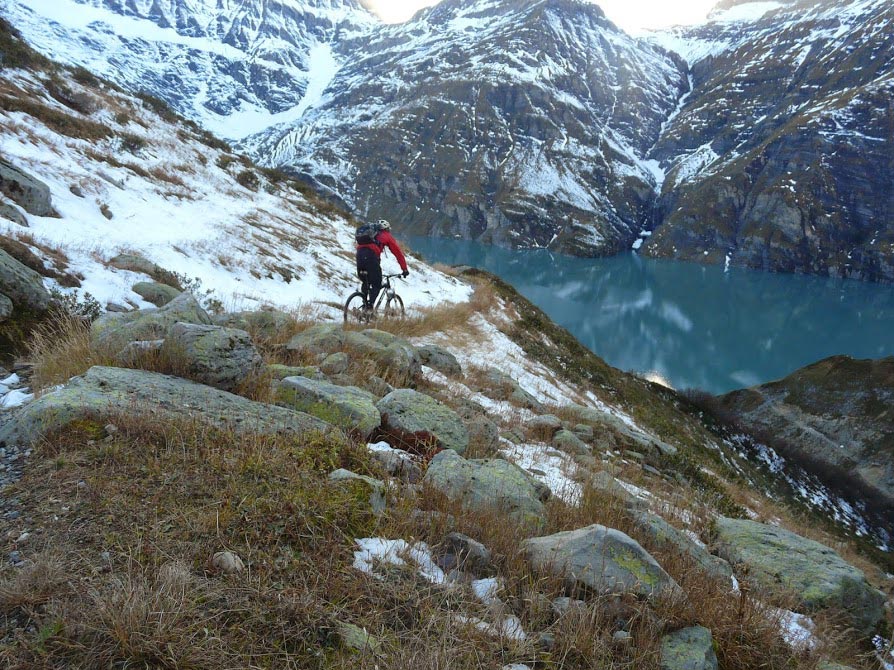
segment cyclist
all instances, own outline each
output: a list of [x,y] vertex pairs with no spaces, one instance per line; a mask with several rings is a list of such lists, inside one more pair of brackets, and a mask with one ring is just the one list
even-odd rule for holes
[[387,220],[381,219],[372,224],[373,234],[368,243],[357,242],[356,259],[358,276],[362,281],[362,290],[365,301],[364,309],[372,309],[374,305],[382,286],[382,273],[380,257],[386,247],[391,250],[402,270],[402,275],[405,279],[409,274],[405,257],[395,239],[390,232],[390,224]]

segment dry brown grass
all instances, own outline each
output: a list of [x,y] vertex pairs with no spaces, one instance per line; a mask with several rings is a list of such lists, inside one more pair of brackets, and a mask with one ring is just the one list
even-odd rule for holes
[[91,346],[90,327],[89,321],[57,309],[49,318],[38,324],[32,332],[28,345],[28,354],[33,366],[32,387],[38,392],[65,382],[74,376],[80,375],[95,365],[108,365],[113,363],[112,357],[107,353],[97,351]]
[[[371,326],[405,338],[426,336],[433,333],[458,334],[465,338],[474,337],[477,331],[470,323],[470,319],[476,314],[486,313],[496,307],[498,300],[496,293],[490,284],[482,282],[477,285],[469,301],[463,303],[445,304],[415,309],[420,314],[402,320],[392,319],[379,319]],[[408,309],[413,306],[405,305]],[[360,329],[368,327],[364,325]]]

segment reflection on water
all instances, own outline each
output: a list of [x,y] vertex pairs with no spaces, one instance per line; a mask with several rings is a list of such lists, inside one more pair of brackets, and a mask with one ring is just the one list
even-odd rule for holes
[[411,237],[410,246],[430,261],[476,266],[501,276],[610,364],[623,369],[649,373],[667,380],[676,388],[699,388],[717,393],[777,379],[805,365],[837,353],[862,358],[878,358],[894,354],[894,291],[890,286],[803,276],[774,274],[738,269],[724,272],[722,267],[646,259],[632,254],[606,259],[577,259],[539,250],[513,251],[466,241]]

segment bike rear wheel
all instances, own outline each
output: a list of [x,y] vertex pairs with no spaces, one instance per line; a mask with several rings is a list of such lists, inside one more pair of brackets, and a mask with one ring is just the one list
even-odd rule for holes
[[364,294],[358,291],[351,294],[345,303],[343,311],[344,313],[344,322],[363,324],[369,322],[372,315],[370,311],[364,309]]
[[404,305],[401,297],[395,294],[387,298],[381,315],[386,318],[399,319],[403,319],[405,315]]

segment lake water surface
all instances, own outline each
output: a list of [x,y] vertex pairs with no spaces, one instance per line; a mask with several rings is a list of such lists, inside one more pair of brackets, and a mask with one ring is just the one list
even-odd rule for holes
[[631,253],[609,259],[578,259],[541,250],[510,250],[459,240],[412,237],[408,246],[431,262],[469,265],[492,272],[510,283],[609,364],[622,369],[660,376],[676,389],[697,388],[717,393],[778,379],[803,366],[837,353],[861,358],[878,358],[894,355],[894,290],[891,286],[805,276],[775,274],[732,268],[726,273],[722,267],[642,258]]

